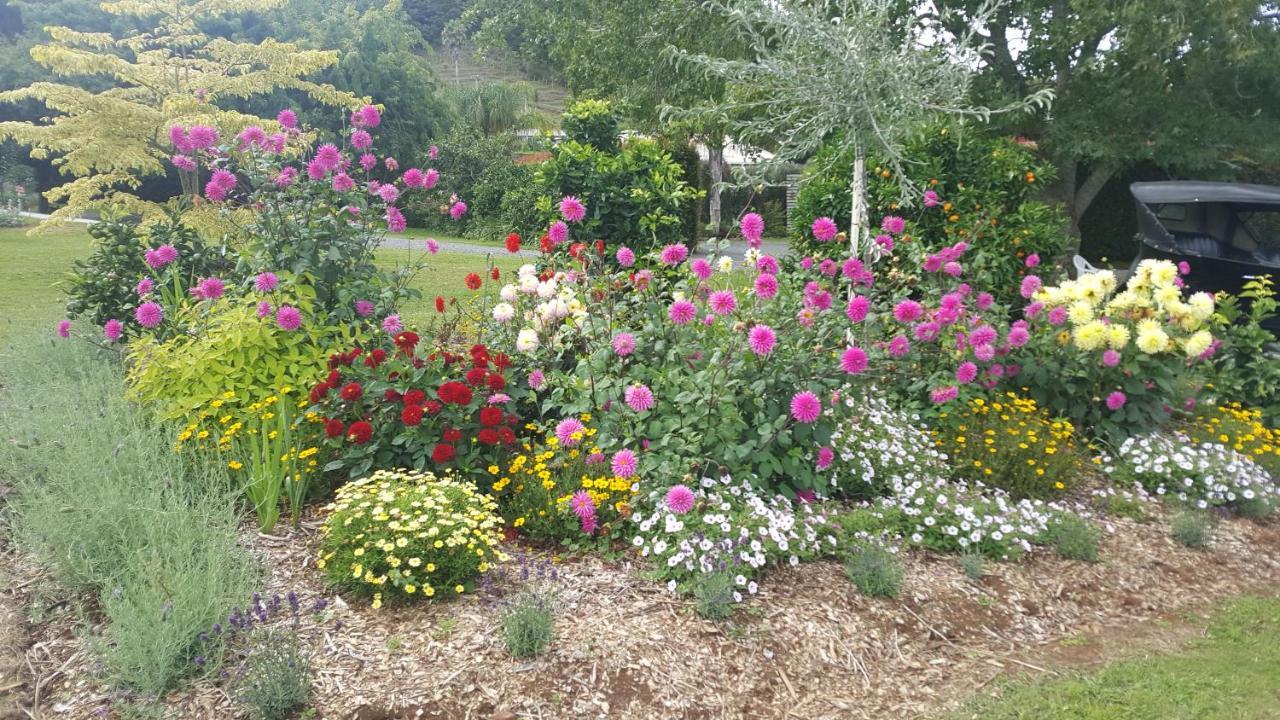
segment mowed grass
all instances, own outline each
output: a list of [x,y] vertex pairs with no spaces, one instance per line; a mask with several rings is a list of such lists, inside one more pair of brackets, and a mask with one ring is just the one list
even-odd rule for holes
[[[91,249],[92,240],[83,225],[70,225],[28,236],[29,227],[0,229],[0,337],[13,338],[32,328],[44,328],[50,332],[65,313],[65,298],[59,284],[71,269],[74,260],[87,257]],[[378,251],[377,262],[388,269],[427,257],[429,266],[415,276],[412,285],[423,293],[423,298],[408,304],[402,311],[407,319],[422,318],[433,312],[436,295],[463,300],[475,295],[463,285],[466,274],[470,272],[485,274],[492,265],[485,254],[442,252],[431,257],[420,247],[413,249],[384,248]],[[529,258],[522,259],[507,253],[499,246],[495,246],[492,261],[505,277]]]
[[1114,663],[1099,670],[1041,682],[1010,686],[999,699],[979,699],[947,720],[1257,720],[1280,718],[1280,599],[1240,598],[1230,601],[1214,614],[1205,638],[1191,643],[1180,652]]

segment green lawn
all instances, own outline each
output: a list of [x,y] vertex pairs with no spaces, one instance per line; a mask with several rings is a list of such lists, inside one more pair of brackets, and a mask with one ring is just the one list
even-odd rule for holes
[[[91,241],[84,226],[72,225],[29,237],[26,228],[0,229],[0,336],[10,337],[31,326],[47,327],[50,332],[65,310],[62,295],[56,285],[71,268],[72,261],[89,253]],[[488,267],[485,254],[443,253],[429,257],[429,266],[415,278],[413,286],[421,290],[425,298],[404,308],[404,314],[411,319],[431,312],[435,296],[440,295],[449,298],[465,298],[472,294],[462,283],[467,272],[484,273]],[[377,261],[386,268],[421,259],[425,254],[425,249],[384,249],[379,251]],[[504,275],[521,264],[496,245],[493,259]]]
[[1280,599],[1239,598],[1228,603],[1213,615],[1206,638],[1192,643],[1180,652],[1114,663],[1097,671],[1008,688],[1000,699],[978,701],[949,719],[1014,720],[1257,720],[1280,717]]

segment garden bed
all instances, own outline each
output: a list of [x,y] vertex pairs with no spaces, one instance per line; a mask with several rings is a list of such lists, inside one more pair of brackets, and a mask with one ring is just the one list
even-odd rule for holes
[[[819,562],[777,570],[762,582],[760,595],[722,624],[704,620],[685,602],[640,576],[637,568],[593,556],[555,559],[559,597],[555,644],[534,660],[512,659],[496,631],[497,611],[489,597],[500,588],[453,603],[374,609],[357,600],[345,602],[327,593],[313,567],[317,523],[308,523],[292,537],[269,537],[246,531],[242,537],[272,574],[263,595],[295,591],[306,604],[326,596],[328,608],[305,616],[303,633],[315,672],[315,718],[500,718],[533,717],[688,718],[865,718],[933,716],[1007,673],[1038,673],[1101,660],[1184,637],[1166,623],[1219,598],[1252,592],[1274,595],[1280,584],[1280,525],[1236,519],[1222,521],[1211,551],[1187,550],[1168,537],[1162,517],[1152,522],[1115,521],[1101,544],[1102,563],[1076,563],[1041,552],[1018,563],[989,563],[980,581],[966,579],[953,557],[918,551],[906,552],[904,591],[897,601],[860,596],[837,563]],[[26,704],[39,686],[41,711],[65,718],[102,718],[111,690],[96,681],[93,660],[71,613],[31,624],[21,665]],[[222,689],[207,679],[166,698],[170,718],[236,717],[236,709]],[[6,616],[31,617],[22,608],[42,590],[34,566],[14,564],[13,591],[4,595]],[[36,608],[58,603],[40,598]]]

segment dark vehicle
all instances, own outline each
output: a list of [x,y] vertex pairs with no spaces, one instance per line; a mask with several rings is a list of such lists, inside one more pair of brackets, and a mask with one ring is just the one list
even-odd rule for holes
[[[1189,181],[1136,182],[1129,187],[1137,207],[1140,246],[1135,265],[1143,259],[1163,259],[1188,262],[1193,270],[1186,280],[1192,290],[1238,292],[1247,280],[1260,275],[1270,275],[1280,283],[1280,187],[1247,184]],[[1280,338],[1280,318],[1272,317],[1264,325]]]

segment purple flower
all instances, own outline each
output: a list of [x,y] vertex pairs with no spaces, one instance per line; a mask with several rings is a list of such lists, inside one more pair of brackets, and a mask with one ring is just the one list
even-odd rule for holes
[[254,285],[256,290],[263,293],[272,291],[278,286],[278,279],[276,275],[269,271],[258,274],[255,278]]
[[791,415],[796,421],[807,424],[815,422],[821,414],[822,407],[819,398],[813,393],[809,391],[802,391],[793,395],[790,404]]
[[824,216],[815,219],[812,224],[811,229],[814,236],[819,242],[827,242],[834,239],[838,233],[838,229],[836,223],[829,217]]
[[687,300],[680,300],[673,303],[668,310],[668,316],[671,321],[678,325],[683,325],[689,322],[696,316],[697,312],[696,306],[691,302]]
[[841,357],[841,369],[848,374],[858,374],[864,371],[868,366],[869,362],[866,352],[860,348],[855,346],[851,346],[845,350]]
[[384,331],[391,335],[395,335],[403,330],[403,325],[398,314],[389,314],[382,321],[381,326]]
[[895,235],[901,234],[905,228],[905,222],[902,217],[890,215],[883,217],[882,222],[881,229],[886,232]]
[[656,403],[653,393],[647,386],[640,384],[636,384],[627,388],[624,392],[624,400],[631,409],[636,412],[643,412],[652,409]]
[[545,378],[544,373],[540,370],[534,370],[529,374],[528,381],[529,387],[535,391],[541,389],[545,382]]
[[677,243],[664,246],[660,253],[659,258],[662,263],[669,266],[677,265],[683,262],[688,256],[688,249],[685,245]]
[[562,221],[555,221],[550,227],[548,231],[548,236],[554,244],[558,245],[566,241],[568,237],[568,226]]
[[933,208],[939,204],[939,196],[934,190],[926,190],[923,195],[923,205],[927,208]]
[[762,273],[756,278],[753,289],[757,297],[764,299],[771,299],[777,295],[779,286],[775,276],[768,273]]
[[635,350],[636,344],[634,336],[625,332],[619,332],[614,337],[612,341],[612,346],[616,354],[622,357],[629,355]]
[[272,311],[271,305],[268,301],[264,300],[258,303],[257,312],[259,319],[263,319],[271,315]]
[[1105,402],[1108,409],[1114,412],[1119,410],[1124,407],[1127,401],[1126,395],[1122,392],[1117,390],[1108,395]]
[[[779,263],[775,257],[768,255],[761,255],[756,262],[756,269],[761,272],[775,275],[780,271],[780,267]],[[812,258],[806,257],[802,262],[808,261],[812,266]]]
[[566,447],[573,447],[579,444],[585,435],[585,427],[577,418],[568,418],[559,422],[555,429],[555,434],[560,443]]
[[108,342],[115,342],[120,339],[123,329],[123,325],[119,319],[109,319],[103,326],[104,336]]
[[171,157],[171,161],[174,166],[181,170],[188,171],[196,171],[197,165],[192,157],[182,154],[176,154]]
[[748,332],[748,343],[751,350],[758,356],[764,357],[770,354],[776,345],[776,335],[773,329],[766,325],[756,325]]
[[575,223],[579,222],[585,217],[586,209],[582,202],[575,196],[564,196],[559,204],[559,209],[561,216],[565,221]]
[[356,149],[366,149],[372,146],[373,142],[372,136],[366,131],[361,129],[357,129],[352,132],[350,140],[352,147]]
[[1102,364],[1106,367],[1110,368],[1118,366],[1121,361],[1121,357],[1120,353],[1113,349],[1106,349],[1102,356]]
[[1023,298],[1028,299],[1032,298],[1042,287],[1042,281],[1038,276],[1032,275],[1027,275],[1021,282],[1020,293]]
[[71,321],[63,318],[57,325],[57,333],[60,337],[65,339],[70,337]]
[[762,241],[763,233],[765,229],[764,219],[758,214],[753,212],[747,214],[742,217],[739,224],[740,230],[743,236],[752,247],[757,247]]
[[973,382],[977,375],[978,371],[976,364],[966,361],[959,366],[955,372],[956,381],[961,384],[967,384]]
[[946,386],[933,389],[930,394],[931,400],[934,404],[944,404],[956,398],[959,392],[957,386]]
[[710,278],[713,273],[713,269],[708,261],[699,257],[691,263],[691,269],[694,275],[700,280],[704,281]]
[[709,306],[716,315],[727,315],[732,313],[736,310],[737,306],[736,298],[733,292],[729,290],[720,290],[710,294],[708,301]]
[[690,511],[694,506],[696,498],[692,490],[684,484],[677,484],[668,490],[665,496],[665,503],[670,511],[676,514],[684,514]]
[[627,247],[623,246],[616,251],[615,257],[620,266],[625,267],[630,267],[634,265],[636,259],[633,251]]
[[1031,253],[1026,257],[1025,262],[1025,266],[1028,268],[1033,268],[1038,266],[1041,261],[1039,255],[1036,253]]
[[818,451],[815,465],[817,469],[822,470],[830,467],[834,460],[834,450],[829,446],[822,446]]
[[281,306],[276,313],[276,322],[279,327],[286,331],[293,331],[300,327],[302,320],[301,312],[296,308],[289,306]]
[[905,323],[913,322],[921,317],[923,313],[923,309],[919,303],[910,299],[899,302],[894,308],[893,315],[898,322]]
[[623,478],[630,478],[634,476],[636,472],[638,463],[636,456],[632,451],[623,448],[613,455],[611,462],[611,471],[615,476]]
[[138,306],[135,311],[135,320],[142,326],[149,329],[156,327],[163,321],[164,315],[164,310],[158,303],[152,302],[147,302]]
[[140,297],[149,294],[154,287],[154,281],[149,278],[144,278],[139,281],[135,289],[137,293]]
[[296,113],[290,109],[282,109],[277,116],[277,122],[283,127],[287,129],[296,129],[298,124],[298,119]]
[[355,309],[359,317],[367,317],[372,314],[375,308],[374,303],[367,300],[357,300],[354,304]]

